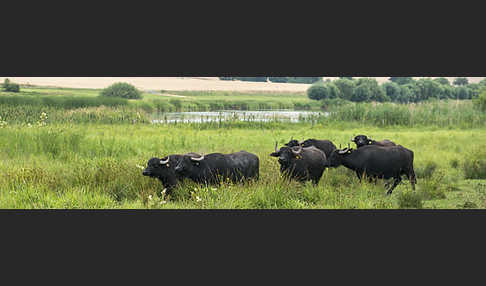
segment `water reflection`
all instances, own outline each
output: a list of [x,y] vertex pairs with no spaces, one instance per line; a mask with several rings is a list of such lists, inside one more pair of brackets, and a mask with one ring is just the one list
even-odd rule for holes
[[153,115],[152,123],[198,123],[224,121],[241,121],[262,122],[277,121],[298,122],[307,120],[311,118],[316,118],[322,116],[328,116],[327,112],[296,111],[292,110],[273,110],[251,111],[221,110],[223,111],[203,112],[179,112],[161,113]]

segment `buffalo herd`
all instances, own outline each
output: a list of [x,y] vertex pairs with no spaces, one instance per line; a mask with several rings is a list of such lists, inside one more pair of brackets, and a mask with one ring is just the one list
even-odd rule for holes
[[[318,184],[326,168],[335,168],[342,166],[354,171],[360,181],[365,177],[370,181],[380,179],[393,179],[393,184],[386,193],[390,195],[402,179],[404,174],[410,182],[413,190],[415,190],[416,178],[413,166],[414,152],[389,140],[376,141],[364,135],[359,135],[350,140],[356,144],[356,149],[351,148],[349,142],[347,147],[338,149],[331,141],[327,140],[308,139],[300,142],[292,139],[282,147],[278,148],[278,142],[275,146],[275,151],[269,155],[278,158],[281,175],[286,179],[302,182],[311,181],[314,185]],[[177,154],[167,156],[163,158],[151,158],[143,172],[145,176],[159,179],[169,194],[185,177],[197,183],[214,185],[226,181],[234,183],[240,183],[259,179],[259,159],[257,155],[244,151],[227,154],[215,153],[203,155],[197,153]]]

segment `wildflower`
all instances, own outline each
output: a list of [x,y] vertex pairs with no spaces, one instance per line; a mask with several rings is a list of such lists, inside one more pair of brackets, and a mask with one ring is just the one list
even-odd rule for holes
[[203,200],[198,196],[196,196],[196,200],[197,202],[201,202]]
[[161,206],[163,204],[166,204],[168,202],[164,200],[160,202]]
[[152,195],[150,195],[148,196],[149,200],[152,200]]
[[146,169],[144,167],[137,164],[136,163],[136,167],[143,170],[144,169]]

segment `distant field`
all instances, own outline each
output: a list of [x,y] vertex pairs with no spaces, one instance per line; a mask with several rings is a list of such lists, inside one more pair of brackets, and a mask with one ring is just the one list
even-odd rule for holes
[[[202,90],[229,91],[267,91],[290,92],[303,92],[307,90],[310,85],[306,84],[278,83],[254,82],[228,81],[222,81],[215,77],[7,77],[16,83],[58,87],[85,88],[104,88],[115,82],[127,82],[132,84],[138,88],[145,90],[189,91]],[[477,83],[486,77],[468,77],[470,83]],[[379,83],[387,81],[389,77],[375,77]],[[456,77],[447,77],[451,83]],[[0,77],[1,83],[6,77]],[[324,78],[334,79],[337,77],[325,77]]]

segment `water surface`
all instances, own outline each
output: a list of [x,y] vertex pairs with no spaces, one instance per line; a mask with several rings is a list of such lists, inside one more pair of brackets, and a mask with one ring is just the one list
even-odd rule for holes
[[321,116],[328,116],[327,112],[300,111],[290,110],[272,110],[250,111],[224,110],[219,111],[205,112],[175,112],[154,114],[152,122],[155,123],[198,123],[224,121],[243,121],[260,122],[277,121],[298,122]]

